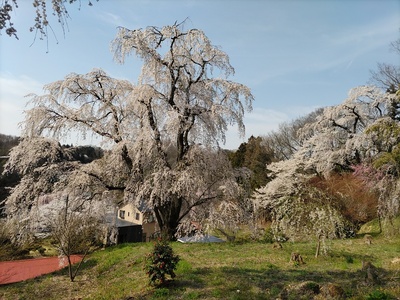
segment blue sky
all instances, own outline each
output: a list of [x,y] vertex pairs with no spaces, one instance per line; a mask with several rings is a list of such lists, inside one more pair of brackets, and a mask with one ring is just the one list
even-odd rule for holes
[[[28,93],[40,93],[43,85],[63,78],[70,73],[86,73],[95,68],[101,68],[113,77],[128,79],[136,83],[142,62],[137,57],[130,57],[123,66],[115,63],[110,48],[110,43],[116,35],[118,25],[132,29],[167,25],[186,20],[186,28],[197,28],[203,30],[213,43],[221,47],[229,56],[236,73],[231,79],[250,87],[255,97],[253,112],[245,116],[246,138],[241,140],[234,129],[229,130],[225,148],[234,149],[251,135],[263,135],[277,128],[280,123],[292,120],[319,107],[340,104],[346,97],[350,88],[367,84],[371,70],[375,69],[378,62],[399,64],[399,56],[389,50],[389,44],[400,37],[400,0],[349,0],[345,1],[301,0],[145,0],[101,0],[89,8],[86,0],[81,0],[81,7],[77,4],[68,7],[71,18],[65,36],[55,20],[52,24],[58,41],[49,33],[48,54],[46,41],[37,40],[32,44],[35,35],[29,32],[35,16],[31,0],[19,0],[19,8],[13,12],[14,23],[18,30],[19,40],[12,39],[3,33],[0,37],[0,134],[20,135],[18,123],[22,121]],[[80,141],[72,137],[71,143],[89,144],[92,140]]]

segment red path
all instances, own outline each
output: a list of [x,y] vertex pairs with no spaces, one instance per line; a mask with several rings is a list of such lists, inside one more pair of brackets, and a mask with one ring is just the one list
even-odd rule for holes
[[[45,274],[53,272],[65,267],[69,264],[66,259],[62,260],[57,257],[50,257],[46,258],[41,258],[31,259],[12,261],[0,262],[0,285],[5,284],[17,282],[36,277]],[[75,263],[79,262],[83,257],[76,255],[71,256],[71,261]]]

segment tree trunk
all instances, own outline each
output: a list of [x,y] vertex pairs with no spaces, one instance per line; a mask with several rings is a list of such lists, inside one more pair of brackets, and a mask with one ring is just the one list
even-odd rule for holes
[[185,152],[184,148],[184,134],[181,132],[180,131],[177,135],[177,156],[176,161],[178,162],[182,160],[184,156]]
[[122,156],[128,167],[130,171],[131,171],[133,167],[133,163],[131,158],[130,158],[126,144],[124,146],[123,144],[122,152]]
[[176,232],[176,226],[169,226],[169,224],[164,224],[164,225],[161,229],[161,237],[163,240],[172,241],[176,240],[175,234]]
[[[76,266],[75,271],[73,274],[73,279],[71,280],[72,282],[77,275],[78,271],[79,271],[81,266],[84,261],[84,260],[89,252],[90,248],[90,246],[88,246],[87,249],[86,249],[84,254],[78,265]],[[72,266],[71,267],[72,269]]]
[[69,273],[70,281],[73,282],[75,277],[72,270],[72,264],[70,255],[67,255],[68,265],[68,269]]
[[316,258],[319,256],[321,243],[321,236],[319,236],[318,239],[317,246],[316,250],[315,257]]
[[378,211],[378,221],[379,229],[379,233],[382,233],[382,226],[380,213]]
[[167,241],[172,241],[176,239],[175,235],[179,224],[179,219],[181,211],[182,203],[182,199],[178,197],[172,197],[171,201],[166,203],[160,207],[158,206],[154,207],[154,211],[158,224],[160,228],[161,234],[162,239],[169,240]]

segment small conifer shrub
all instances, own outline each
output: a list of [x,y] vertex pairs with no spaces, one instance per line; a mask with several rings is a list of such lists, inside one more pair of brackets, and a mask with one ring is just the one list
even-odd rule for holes
[[174,272],[180,259],[178,255],[174,255],[173,251],[171,247],[167,241],[159,239],[154,245],[153,251],[146,256],[146,260],[145,269],[147,275],[149,276],[150,284],[155,285],[161,285],[165,284],[166,280],[166,275],[169,275],[172,279],[176,276]]

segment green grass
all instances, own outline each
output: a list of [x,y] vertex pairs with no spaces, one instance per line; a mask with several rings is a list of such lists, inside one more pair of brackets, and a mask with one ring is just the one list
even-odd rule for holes
[[[383,232],[388,233],[392,235],[399,235],[400,233],[400,215],[396,218],[391,220],[382,220],[381,223],[382,228]],[[375,219],[363,225],[360,229],[358,233],[361,234],[369,234],[376,235],[380,233],[380,229],[378,219]]]
[[[74,283],[69,282],[66,270],[61,271],[24,282],[0,286],[0,299],[119,299],[123,300],[134,299],[276,299],[284,289],[308,281],[310,286],[334,283],[341,286],[349,299],[400,299],[400,264],[391,263],[393,259],[400,257],[400,237],[388,238],[382,235],[374,236],[372,245],[366,245],[362,237],[355,239],[328,241],[328,255],[314,258],[316,244],[312,243],[284,243],[282,249],[274,249],[271,244],[256,243],[188,244],[172,243],[173,251],[181,257],[174,281],[170,281],[167,286],[156,288],[148,285],[148,278],[143,270],[144,256],[152,250],[153,243],[125,244],[98,251],[90,256],[84,264]],[[378,273],[381,280],[379,284],[369,285],[364,283],[365,273],[361,270],[363,260],[372,262],[378,269]],[[306,264],[296,266],[289,261],[292,251],[300,252]],[[290,295],[288,299],[311,299],[306,296]]]

